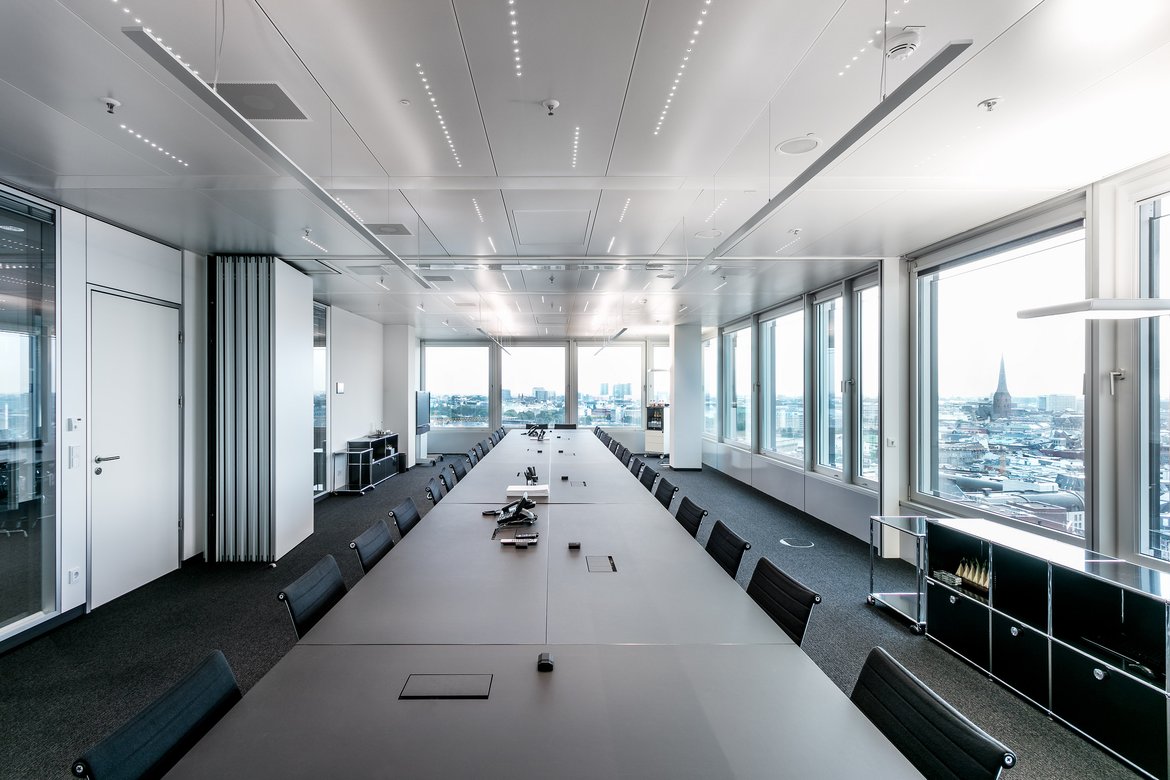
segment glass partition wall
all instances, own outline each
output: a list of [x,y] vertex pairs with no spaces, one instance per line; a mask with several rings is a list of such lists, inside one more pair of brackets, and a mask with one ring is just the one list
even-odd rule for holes
[[328,307],[315,302],[313,314],[313,464],[314,497],[328,492],[329,445],[328,438],[329,363],[328,354]]
[[56,237],[55,214],[50,210],[0,195],[0,335],[0,630],[35,614],[55,611],[57,590],[56,513]]

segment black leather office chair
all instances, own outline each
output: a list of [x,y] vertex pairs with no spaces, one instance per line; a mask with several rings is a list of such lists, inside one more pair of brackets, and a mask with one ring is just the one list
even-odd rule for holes
[[278,594],[278,599],[284,602],[287,607],[298,637],[302,638],[346,593],[347,589],[336,561],[332,555],[327,554],[316,564]]
[[444,468],[437,475],[442,483],[444,495],[455,486],[455,479],[453,474],[449,469]]
[[639,476],[639,480],[644,487],[649,491],[652,491],[654,483],[658,476],[658,473],[648,465],[643,467]]
[[622,445],[616,440],[611,438],[608,444],[608,448],[612,454],[616,455],[619,447]]
[[442,499],[446,493],[443,482],[438,477],[431,477],[428,481],[425,489],[427,496],[432,502],[433,505],[437,505]]
[[383,520],[377,519],[374,524],[352,541],[349,546],[357,555],[364,574],[366,573],[388,553],[393,546],[393,540],[388,526]]
[[750,549],[751,545],[732,531],[721,521],[717,520],[713,528],[705,549],[717,563],[724,568],[731,577],[735,578],[743,555],[746,550]]
[[692,537],[696,537],[698,531],[701,525],[703,518],[708,515],[708,511],[700,507],[696,504],[688,497],[684,496],[681,500],[676,513],[676,519],[682,526]]
[[593,430],[594,434],[599,438],[601,437],[602,431],[600,427],[601,426],[596,426]]
[[455,477],[457,482],[461,481],[467,475],[468,471],[467,462],[462,458],[455,456],[450,466],[451,470]]
[[494,444],[489,439],[485,439],[480,442],[483,451],[485,455],[490,452],[494,448]]
[[620,444],[615,454],[620,462],[627,466],[632,453],[630,451],[626,446]]
[[107,780],[111,778],[136,778],[161,777],[239,701],[242,695],[235,677],[222,652],[216,649],[182,679],[140,713],[72,763],[73,776],[95,780]]
[[814,606],[822,601],[821,596],[782,571],[766,558],[762,556],[758,561],[746,590],[748,595],[800,646]]
[[499,443],[500,437],[499,433],[497,431],[493,431],[489,436],[489,440],[493,447]]
[[505,427],[501,425],[497,430],[499,434],[501,439],[506,435],[506,431]]
[[473,449],[468,450],[466,454],[472,468],[477,464],[479,460],[479,456],[478,452],[475,448],[471,448]]
[[567,423],[554,423],[554,430],[574,430],[577,428],[577,424]]
[[851,695],[851,700],[928,780],[995,780],[1004,769],[1015,766],[1017,757],[1010,749],[973,723],[918,679],[879,646],[870,651]]
[[401,538],[403,537],[420,521],[421,517],[415,503],[409,496],[387,514],[393,520],[398,530]]
[[654,492],[654,497],[669,511],[670,505],[679,488],[670,483],[664,476],[659,482],[658,486]]
[[634,476],[639,477],[644,464],[643,460],[639,457],[634,456],[631,460],[629,467],[630,471]]

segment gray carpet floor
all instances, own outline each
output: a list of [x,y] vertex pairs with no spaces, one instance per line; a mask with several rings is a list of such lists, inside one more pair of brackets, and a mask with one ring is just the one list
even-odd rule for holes
[[[406,496],[412,497],[424,515],[430,506],[423,487],[437,469],[423,466],[394,477],[363,497],[332,497],[316,504],[315,533],[275,566],[192,563],[0,657],[0,778],[65,778],[71,761],[147,704],[215,648],[223,649],[245,692],[273,666],[297,641],[286,611],[274,595],[328,552],[336,557],[350,586],[362,575],[348,542]],[[812,659],[843,691],[850,691],[866,654],[873,645],[882,645],[966,715],[1017,751],[1021,762],[1005,778],[1134,778],[1134,773],[925,638],[912,635],[901,621],[864,603],[869,586],[867,545],[712,470],[664,473],[687,495],[713,512],[698,533],[703,544],[716,517],[752,543],[737,576],[744,586],[759,556],[764,555],[823,595],[803,644]],[[912,575],[908,566],[886,561],[879,572],[883,582],[906,583]],[[815,546],[803,549],[781,545],[785,536],[809,540]]]

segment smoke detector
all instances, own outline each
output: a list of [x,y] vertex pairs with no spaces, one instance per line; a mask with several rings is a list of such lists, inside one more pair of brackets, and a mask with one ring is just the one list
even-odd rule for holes
[[905,60],[912,56],[921,45],[922,37],[918,27],[905,27],[901,32],[888,36],[886,43],[885,54],[887,58],[897,61]]

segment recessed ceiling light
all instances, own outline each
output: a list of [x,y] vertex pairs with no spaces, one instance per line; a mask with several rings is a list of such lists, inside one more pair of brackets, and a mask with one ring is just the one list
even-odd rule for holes
[[676,277],[674,273],[667,272],[665,273],[661,273],[656,275],[657,278],[662,279],[672,279]]
[[698,231],[694,234],[694,238],[709,239],[717,238],[723,235],[723,231],[716,229],[706,229]]
[[777,152],[789,155],[796,155],[805,154],[814,150],[821,144],[821,140],[813,134],[806,134],[808,135],[791,138],[783,141],[775,147]]
[[311,229],[306,226],[303,231],[302,239],[323,252],[327,253],[330,251],[315,241],[310,237],[311,233]]
[[713,209],[708,216],[704,219],[704,223],[710,222],[716,214],[729,199],[725,196]]
[[13,225],[0,225],[0,230],[16,233],[21,233],[25,232],[25,228]]
[[360,223],[364,223],[364,219],[343,200],[339,197],[335,197],[335,200],[352,216]]
[[446,124],[428,81],[425,76],[425,72],[420,63],[416,63],[416,71],[434,109],[439,126],[440,132],[447,143],[454,160],[460,169],[462,166],[461,159],[446,127]]
[[616,239],[616,235],[612,237],[611,236],[607,249],[607,254],[611,252],[615,241]]
[[[665,117],[686,68],[697,37],[701,33],[701,28],[705,21],[703,17],[708,14],[708,8],[701,8],[699,17],[696,21],[696,26],[692,33],[693,37],[689,40],[684,53],[676,70],[676,76],[671,87],[662,112],[652,132],[656,136],[660,134]],[[704,5],[710,5],[712,0],[705,0]]]
[[977,107],[988,112],[994,111],[999,104],[1004,101],[1002,97],[994,97],[980,101],[977,105]]

